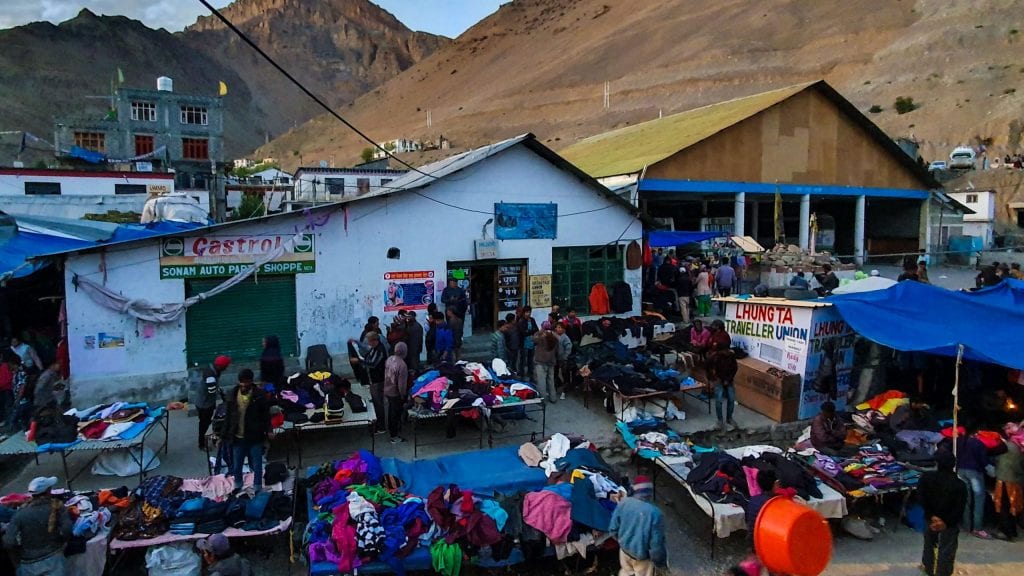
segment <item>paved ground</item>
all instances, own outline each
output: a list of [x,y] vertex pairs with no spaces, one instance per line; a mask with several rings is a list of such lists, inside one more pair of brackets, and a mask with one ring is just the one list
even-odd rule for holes
[[[715,561],[710,558],[710,522],[695,506],[684,491],[662,478],[658,482],[658,502],[666,511],[670,550],[670,565],[672,575],[716,575],[748,553],[746,536],[741,533],[717,542]],[[904,526],[892,533],[881,534],[875,542],[863,542],[841,536],[836,539],[834,559],[826,573],[847,576],[882,574],[897,576],[917,574],[920,537]],[[548,432],[567,431],[584,434],[600,445],[621,448],[622,444],[613,431],[613,417],[605,413],[598,401],[585,408],[580,397],[572,397],[554,405],[548,411]],[[961,539],[961,568],[969,575],[1018,575],[1024,573],[1024,543],[981,542],[971,537]],[[160,473],[196,477],[206,473],[203,454],[194,449],[196,420],[176,411],[171,418],[171,440],[168,455],[161,454]],[[304,442],[304,458],[307,465],[347,455],[355,449],[367,447],[366,436],[361,431],[336,433]],[[20,464],[24,468],[3,484],[0,494],[24,487],[32,477],[39,475],[61,475],[60,460],[54,456],[44,456],[37,467],[32,461],[3,462],[2,467],[8,472]],[[443,430],[435,427],[424,432],[430,441],[442,441],[439,445],[422,448],[419,457],[424,458],[476,448],[476,437],[470,429],[460,430],[455,441],[443,441]],[[265,559],[257,550],[246,551],[255,559],[259,574],[282,574],[286,572],[286,553],[278,539]],[[706,430],[714,423],[704,404],[688,398],[686,402],[687,420],[672,425],[680,431]],[[116,486],[123,483],[133,486],[135,480],[94,477],[87,473],[75,485],[84,489]],[[385,441],[377,444],[377,455],[412,459],[411,443],[392,445]],[[742,427],[764,426],[767,420],[741,407],[735,417]],[[628,453],[618,450],[608,458],[631,476],[637,471],[626,459]],[[128,560],[119,574],[136,573],[142,561],[137,557]],[[529,573],[549,574],[562,568],[549,564],[535,566]],[[613,561],[602,563],[600,574],[613,573]],[[271,452],[271,459],[284,459],[284,454],[276,448]],[[72,456],[72,464],[81,464],[83,456]],[[710,439],[726,439],[717,434]],[[507,443],[524,441],[510,438]],[[305,568],[297,565],[296,574]],[[523,428],[533,423],[523,421]]]
[[[717,542],[715,560],[710,555],[710,522],[682,490],[661,477],[658,484],[658,502],[666,511],[671,575],[716,575],[750,553],[745,534],[741,533]],[[908,576],[918,575],[921,537],[904,526],[894,530],[895,520],[890,516],[888,530],[869,543],[842,535],[834,525],[835,542],[834,557],[825,574],[841,576],[881,575]],[[578,395],[549,407],[546,432],[568,431],[585,435],[599,445],[616,448],[608,459],[630,475],[637,473],[613,428],[614,417],[605,413],[600,401],[592,401],[587,409]],[[980,540],[965,535],[960,542],[958,573],[973,576],[1016,576],[1024,573],[1024,544]],[[159,455],[162,463],[157,472],[182,476],[206,475],[205,455],[196,449],[196,420],[181,412],[172,412],[169,453]],[[359,448],[369,447],[368,436],[359,429],[303,441],[304,463],[309,466],[330,458],[344,457]],[[22,489],[32,477],[43,475],[63,476],[59,456],[42,456],[38,466],[29,459],[0,460],[0,494]],[[673,422],[672,427],[684,434],[693,434],[703,443],[720,443],[730,446],[743,441],[744,433],[721,435],[711,432],[716,422],[704,403],[686,398],[686,420]],[[423,431],[424,440],[440,444],[420,448],[419,458],[427,458],[476,448],[477,436],[471,429],[462,429],[455,440],[445,440],[443,426],[436,425]],[[283,574],[287,572],[287,552],[277,539],[265,550],[247,549],[260,575]],[[932,283],[949,288],[973,287],[973,269],[937,268],[931,274]],[[76,488],[89,489],[135,484],[135,479],[104,478],[85,473],[76,483]],[[741,406],[737,408],[736,421],[745,429],[769,429],[771,421]],[[413,459],[412,443],[393,445],[378,436],[377,455]],[[515,572],[535,574],[582,573],[582,566],[545,563]],[[140,556],[130,557],[118,574],[144,573]],[[616,567],[613,559],[603,561],[597,574],[613,574]],[[876,266],[884,276],[895,278],[899,271],[894,267]],[[88,456],[78,453],[69,459],[75,468],[85,462]],[[269,456],[273,460],[284,460],[285,453],[276,445]],[[539,423],[524,421],[517,423],[519,431],[528,431]],[[523,438],[497,439],[502,443],[522,443]],[[293,566],[294,573],[303,573],[304,565]]]

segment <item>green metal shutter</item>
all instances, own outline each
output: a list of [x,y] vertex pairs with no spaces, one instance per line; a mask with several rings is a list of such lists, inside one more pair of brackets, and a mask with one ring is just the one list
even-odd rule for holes
[[[262,350],[262,337],[275,334],[279,338],[283,356],[297,355],[295,276],[261,276],[257,281],[250,278],[220,294],[189,308],[186,317],[187,357],[189,362],[210,363],[217,355],[226,354],[236,361],[245,361],[259,358]],[[188,280],[186,289],[189,297],[208,290],[222,283],[224,279]]]

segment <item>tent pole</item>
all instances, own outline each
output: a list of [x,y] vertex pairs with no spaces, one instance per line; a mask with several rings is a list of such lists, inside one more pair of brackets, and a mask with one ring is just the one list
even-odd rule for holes
[[958,421],[959,403],[959,390],[960,376],[964,347],[962,344],[958,344],[955,377],[955,383],[953,391],[954,398],[952,439],[953,441],[953,456],[957,456]]

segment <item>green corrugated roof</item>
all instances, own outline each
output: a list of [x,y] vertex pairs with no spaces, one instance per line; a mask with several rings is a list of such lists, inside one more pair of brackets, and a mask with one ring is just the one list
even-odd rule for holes
[[595,178],[639,172],[645,167],[662,160],[770,107],[802,91],[815,83],[805,83],[693,109],[665,117],[590,137],[560,151],[561,156]]

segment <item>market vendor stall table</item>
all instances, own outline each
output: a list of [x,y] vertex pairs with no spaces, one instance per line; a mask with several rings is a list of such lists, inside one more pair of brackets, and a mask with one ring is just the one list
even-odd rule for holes
[[[25,439],[24,434],[17,434],[0,444],[0,456],[23,455],[33,455],[38,466],[40,454],[57,453],[61,456],[66,487],[71,490],[73,481],[86,470],[105,452],[114,450],[125,449],[133,462],[139,466],[139,482],[145,478],[147,467],[155,460],[157,451],[167,453],[169,434],[169,415],[166,409],[161,407],[151,411],[144,421],[121,434],[118,439],[104,440],[76,440],[70,443],[38,445]],[[161,427],[164,432],[164,440],[149,459],[145,459],[145,445],[150,434]],[[69,470],[68,459],[69,455],[76,452],[91,452],[97,452],[79,469],[72,475]]]
[[706,383],[698,382],[691,384],[681,384],[678,389],[660,391],[656,390],[636,389],[629,393],[624,392],[612,382],[605,381],[589,377],[584,379],[584,406],[589,408],[589,399],[592,391],[599,390],[605,394],[612,394],[614,398],[618,400],[619,408],[616,412],[616,418],[621,421],[624,413],[632,406],[645,411],[648,404],[652,404],[667,412],[669,402],[681,396],[689,396],[707,405],[708,413],[711,414],[711,389]]
[[522,401],[499,406],[495,406],[490,409],[492,415],[487,416],[487,431],[488,447],[493,447],[494,443],[494,427],[492,424],[493,415],[501,416],[503,414],[508,414],[519,407],[523,407],[525,419],[535,421],[529,414],[540,412],[541,416],[541,426],[539,431],[533,430],[526,432],[520,432],[513,434],[502,434],[501,438],[509,438],[529,436],[531,442],[537,441],[537,436],[544,437],[546,429],[546,414],[547,402],[541,397]]
[[[303,436],[315,432],[318,436],[324,433],[333,431],[366,428],[370,437],[371,451],[375,451],[375,429],[377,418],[373,402],[364,402],[367,411],[361,412],[353,412],[348,409],[340,420],[335,420],[315,422],[311,421],[295,424],[287,421],[280,427],[274,429],[275,440],[278,439],[289,442],[286,446],[286,461],[290,467],[291,453],[293,446],[297,453],[298,466],[302,467],[303,451]],[[215,465],[210,461],[211,450],[216,453],[215,447],[219,447],[220,440],[212,431],[207,433],[206,451],[210,475],[218,472],[219,464]],[[318,410],[310,409],[306,411],[306,417],[312,417]]]

